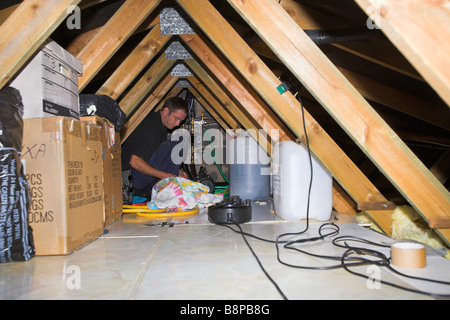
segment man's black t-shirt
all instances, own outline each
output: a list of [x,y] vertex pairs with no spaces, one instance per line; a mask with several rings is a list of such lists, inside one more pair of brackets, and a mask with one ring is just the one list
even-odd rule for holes
[[162,124],[162,120],[160,112],[153,112],[148,115],[127,139],[122,146],[122,170],[127,170],[131,168],[129,164],[130,159],[133,154],[148,162],[154,152],[158,149],[162,142],[167,141],[168,129]]

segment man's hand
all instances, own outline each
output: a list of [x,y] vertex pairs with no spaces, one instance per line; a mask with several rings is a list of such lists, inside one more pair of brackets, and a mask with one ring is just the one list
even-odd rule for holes
[[188,179],[188,175],[182,170],[180,169],[179,173],[179,177]]

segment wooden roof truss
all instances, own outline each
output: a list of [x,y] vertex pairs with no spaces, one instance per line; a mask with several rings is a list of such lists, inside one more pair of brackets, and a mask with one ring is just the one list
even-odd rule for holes
[[[195,58],[183,61],[194,75],[187,78],[191,85],[188,89],[224,129],[253,129],[278,130],[279,136],[270,137],[273,141],[305,139],[304,130],[308,132],[311,149],[334,176],[334,207],[339,212],[354,214],[359,210],[366,210],[383,231],[390,233],[392,207],[390,203],[309,112],[305,111],[306,129],[302,123],[302,109],[298,99],[290,92],[280,94],[276,88],[281,84],[278,76],[268,67],[263,58],[283,64],[305,86],[299,94],[317,101],[405,198],[443,238],[449,245],[450,235],[450,194],[443,185],[448,173],[441,179],[425,166],[366,100],[378,102],[446,130],[450,129],[448,110],[450,103],[450,43],[450,8],[442,3],[425,1],[354,0],[371,17],[376,16],[376,22],[389,39],[386,46],[396,46],[412,65],[405,63],[394,52],[391,56],[375,55],[376,47],[355,47],[355,43],[334,45],[338,48],[405,75],[428,82],[447,105],[442,107],[342,67],[336,67],[306,34],[304,29],[323,28],[315,18],[322,14],[304,7],[294,0],[246,0],[227,0],[248,26],[232,26],[208,0],[176,0],[176,4],[195,22],[196,33],[178,36]],[[145,116],[169,96],[177,95],[181,90],[176,84],[179,79],[169,74],[176,61],[166,59],[162,52],[173,36],[161,35],[159,27],[159,10],[169,1],[155,0],[126,0],[105,25],[76,37],[66,49],[83,61],[84,70],[79,85],[80,92],[86,88],[118,54],[119,50],[134,33],[146,31],[147,35],[119,61],[97,92],[115,98],[129,119],[121,133],[124,141]],[[0,35],[0,88],[6,85],[70,13],[67,8],[72,5],[87,7],[97,4],[102,0],[30,0],[0,13]],[[448,172],[448,151],[432,170],[436,172]],[[264,41],[251,44],[244,40],[244,35],[252,30]],[[326,19],[327,24],[343,26],[342,22]],[[304,107],[308,110],[312,103],[306,100]]]

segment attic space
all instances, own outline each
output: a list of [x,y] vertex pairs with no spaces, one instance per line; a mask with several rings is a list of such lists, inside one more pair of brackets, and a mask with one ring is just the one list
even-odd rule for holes
[[[450,72],[450,8],[446,1],[403,0],[1,0],[0,7],[0,159],[1,166],[0,271],[0,299],[185,300],[374,299],[450,299]],[[195,314],[200,310],[181,307],[170,310],[177,314]],[[375,282],[370,270],[377,272]]]

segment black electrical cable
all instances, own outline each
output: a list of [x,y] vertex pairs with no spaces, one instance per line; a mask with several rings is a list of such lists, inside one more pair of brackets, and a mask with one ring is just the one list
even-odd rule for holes
[[[325,223],[320,226],[318,232],[319,236],[292,240],[281,240],[282,237],[291,236],[297,236],[306,232],[309,228],[309,203],[313,177],[312,158],[306,128],[303,104],[300,97],[298,97],[302,110],[303,118],[302,118],[305,131],[305,137],[309,156],[311,173],[308,195],[306,221],[306,226],[303,231],[292,233],[285,233],[277,236],[275,240],[266,239],[244,232],[238,223],[232,222],[237,225],[239,230],[237,230],[228,225],[222,224],[242,236],[264,273],[277,289],[285,300],[287,298],[279,287],[266,271],[248,242],[246,236],[251,237],[264,242],[275,243],[277,255],[277,260],[282,264],[294,268],[313,270],[328,270],[342,268],[352,274],[367,279],[371,279],[367,275],[356,272],[350,269],[351,266],[376,265],[381,267],[385,267],[392,272],[404,277],[412,279],[436,283],[444,285],[450,285],[450,282],[411,276],[400,272],[390,265],[391,258],[379,251],[362,247],[350,246],[348,242],[357,242],[377,247],[389,248],[390,246],[386,244],[377,243],[360,237],[352,236],[342,236],[336,237],[332,240],[332,244],[346,250],[342,256],[335,256],[319,255],[303,250],[293,245],[300,245],[309,242],[316,242],[339,234],[340,229],[335,223]],[[304,254],[324,259],[339,261],[339,264],[329,266],[317,267],[296,265],[290,264],[281,260],[280,255],[279,244],[283,244],[285,249],[296,251]],[[408,288],[386,281],[379,279],[380,283],[410,292],[442,298],[450,298],[450,295],[444,294],[439,294]],[[375,259],[368,259],[361,256],[369,256],[377,258]],[[332,230],[327,233],[323,232],[328,228]],[[359,254],[355,257],[351,257],[352,254]]]
[[288,300],[288,299],[278,285],[268,273],[265,269],[258,257],[251,246],[246,238],[244,233],[241,227],[236,221],[232,220],[230,222],[234,223],[239,229],[241,235],[249,249],[255,258],[262,271],[263,271],[266,276],[272,283],[284,300]]
[[[450,282],[441,281],[432,279],[422,278],[412,276],[404,274],[395,269],[391,267],[390,262],[390,258],[387,258],[385,255],[378,251],[358,248],[357,249],[349,248],[342,256],[341,262],[344,269],[348,272],[352,274],[366,279],[370,279],[370,277],[364,274],[360,273],[350,270],[345,262],[346,258],[352,253],[365,254],[369,254],[378,255],[383,260],[378,263],[374,262],[377,265],[383,266],[387,268],[391,271],[400,275],[411,279],[420,280],[428,282],[432,282],[445,285],[450,285]],[[442,294],[424,291],[416,289],[406,287],[398,285],[394,283],[380,279],[377,280],[382,284],[387,285],[392,287],[414,293],[426,295],[439,298],[450,298],[450,294]]]
[[[339,233],[339,227],[333,223],[324,223],[319,228],[319,236],[289,241],[280,241],[277,243],[285,243],[285,248],[318,258],[339,261],[339,264],[319,267],[315,266],[309,266],[295,265],[279,260],[282,264],[293,268],[311,270],[329,270],[342,268],[352,274],[367,279],[371,279],[368,275],[356,272],[349,268],[354,267],[368,265],[375,265],[381,267],[385,267],[392,272],[404,277],[415,280],[419,280],[427,282],[431,282],[443,285],[450,285],[450,282],[412,276],[402,273],[392,267],[390,263],[391,259],[381,252],[365,247],[358,247],[349,245],[349,241],[362,243],[369,245],[386,248],[390,247],[389,245],[381,244],[362,238],[348,235],[337,237],[332,240],[333,245],[342,248],[347,249],[342,256],[334,256],[320,255],[309,252],[290,246],[293,244],[303,244],[307,242],[314,242],[331,237]],[[228,225],[222,225],[243,236],[247,244],[266,275],[279,290],[278,286],[263,268],[256,255],[245,238],[247,236],[266,242],[275,243],[278,241],[266,239],[244,232],[238,224],[239,231]],[[414,293],[422,294],[439,298],[450,298],[450,294],[442,294],[423,291],[398,285],[394,283],[379,279],[379,283]],[[321,231],[328,226],[332,226],[334,230],[325,234]],[[369,256],[377,258],[375,259],[368,259],[361,256]],[[359,255],[352,258],[351,254]]]
[[310,199],[313,180],[313,170],[312,157],[309,143],[309,139],[306,128],[305,116],[304,107],[300,96],[298,94],[298,100],[300,103],[302,114],[302,120],[304,131],[306,144],[308,152],[310,169],[310,178],[307,197],[306,214],[306,226],[304,230],[296,233],[285,233],[280,235],[276,238],[276,242],[275,244],[277,252],[277,259],[282,263],[280,259],[279,252],[279,248],[278,243],[279,245],[280,238],[287,236],[295,235],[299,235],[305,233],[309,228],[309,219]]

